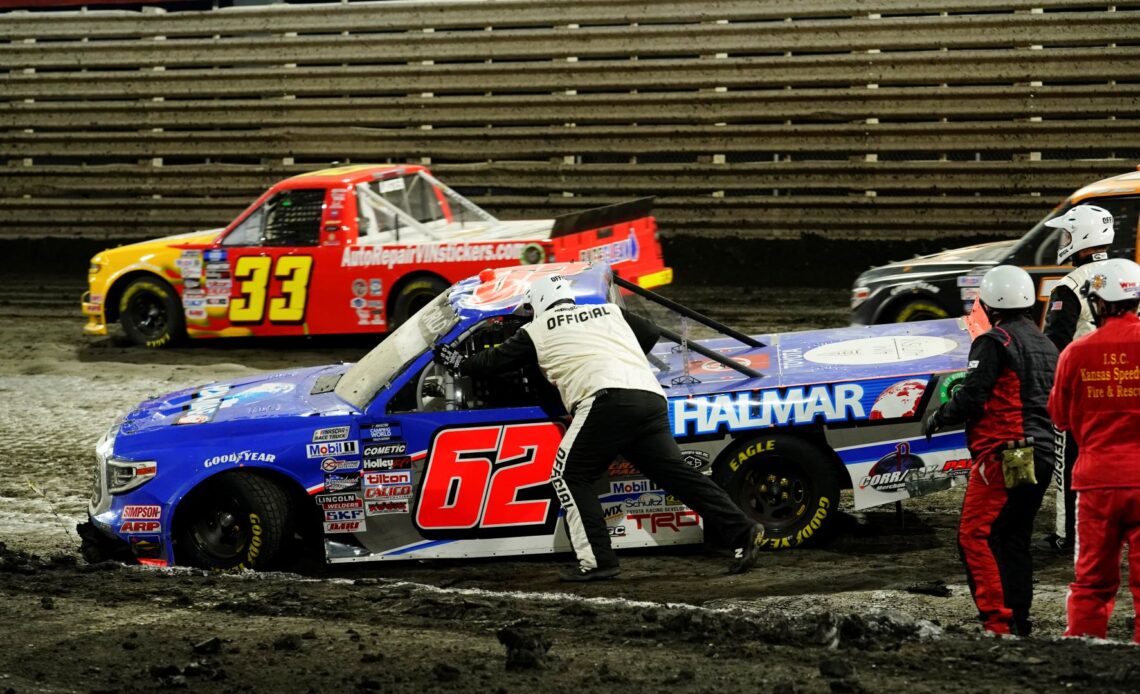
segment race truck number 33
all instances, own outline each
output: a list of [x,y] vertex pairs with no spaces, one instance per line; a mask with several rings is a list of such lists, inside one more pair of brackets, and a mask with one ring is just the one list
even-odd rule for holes
[[[274,259],[267,256],[243,256],[238,259],[234,268],[234,278],[239,284],[239,295],[233,299],[230,306],[229,317],[232,323],[261,323],[267,318],[270,323],[300,323],[304,318],[309,284],[313,263],[312,256],[288,255]],[[271,276],[279,285],[279,296],[268,299]],[[265,309],[268,302],[268,317]]]
[[563,431],[560,425],[550,422],[529,423],[444,429],[435,435],[425,466],[422,487],[414,512],[414,522],[425,537],[439,536],[480,538],[500,536],[538,535],[552,533],[558,508],[549,479]]

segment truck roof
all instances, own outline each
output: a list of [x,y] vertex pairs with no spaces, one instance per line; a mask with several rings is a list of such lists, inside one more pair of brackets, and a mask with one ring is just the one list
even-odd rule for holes
[[303,186],[327,187],[333,184],[348,184],[352,185],[377,179],[390,177],[396,175],[413,174],[427,169],[422,165],[365,164],[329,168],[301,174],[286,179],[277,185],[287,184],[282,187],[293,188]]
[[1132,194],[1140,193],[1140,170],[1138,170],[1103,179],[1082,187],[1070,195],[1069,199],[1075,204],[1091,197]]

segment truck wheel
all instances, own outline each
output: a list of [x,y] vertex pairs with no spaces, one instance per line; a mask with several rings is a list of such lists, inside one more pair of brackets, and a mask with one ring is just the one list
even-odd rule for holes
[[448,288],[447,284],[438,277],[430,276],[423,276],[412,279],[403,284],[394,299],[389,324],[389,330],[394,329],[406,321],[442,292]]
[[291,504],[287,492],[272,481],[244,472],[221,474],[190,494],[179,509],[174,530],[176,563],[222,571],[249,569],[260,570],[272,567],[282,554],[282,550],[293,536]]
[[141,277],[131,281],[122,294],[119,301],[120,322],[128,338],[135,343],[151,348],[160,348],[177,342],[184,334],[185,324],[180,301],[174,289],[166,282],[156,277]]
[[949,318],[949,312],[936,302],[928,298],[914,298],[901,305],[894,313],[894,317],[891,321],[896,323]]
[[716,468],[714,478],[749,517],[765,526],[765,550],[787,549],[823,540],[832,532],[839,501],[839,477],[832,464],[816,446],[801,439],[785,435],[772,435],[743,441],[732,449]]

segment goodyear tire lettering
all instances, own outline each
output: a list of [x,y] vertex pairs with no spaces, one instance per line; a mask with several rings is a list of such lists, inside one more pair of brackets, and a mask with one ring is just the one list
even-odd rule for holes
[[735,448],[729,448],[714,465],[714,478],[749,517],[765,526],[767,532],[761,547],[774,551],[786,550],[825,538],[834,526],[832,509],[839,494],[840,470],[831,458],[816,444],[798,436],[780,433],[766,437],[740,441]]
[[[277,482],[258,475],[235,471],[223,473],[208,480],[189,494],[176,511],[174,526],[175,563],[194,566],[221,572],[267,569],[282,561],[289,541],[295,534],[296,525],[293,504],[285,487]],[[224,538],[217,537],[218,518],[223,515],[235,516],[239,521],[229,527]]]

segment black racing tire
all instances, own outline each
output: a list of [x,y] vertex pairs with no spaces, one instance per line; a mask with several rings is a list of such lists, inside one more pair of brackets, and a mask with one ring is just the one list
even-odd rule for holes
[[939,319],[951,317],[949,312],[937,302],[927,297],[915,297],[904,302],[892,311],[890,322],[897,323]]
[[175,530],[175,563],[218,571],[261,570],[272,568],[283,558],[283,551],[292,540],[294,519],[289,494],[277,484],[257,475],[239,471],[226,473],[212,479],[190,494],[177,511]]
[[422,275],[410,279],[401,285],[393,300],[389,323],[389,330],[394,329],[405,322],[437,296],[449,287],[440,277],[429,275]]
[[828,538],[834,531],[838,510],[840,483],[838,472],[831,461],[816,445],[794,436],[779,434],[743,440],[727,451],[714,468],[714,478],[749,517],[765,526],[764,549],[771,551],[788,549],[818,543]]
[[167,282],[153,276],[135,278],[126,286],[119,299],[119,314],[120,322],[127,336],[132,342],[150,348],[161,348],[177,343],[185,336],[185,321],[180,300],[176,292]]

